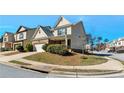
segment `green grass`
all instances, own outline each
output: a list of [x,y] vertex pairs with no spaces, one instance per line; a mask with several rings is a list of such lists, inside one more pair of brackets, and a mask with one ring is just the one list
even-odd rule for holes
[[[103,63],[107,62],[107,59],[101,57],[93,56],[89,55],[91,56],[87,56],[84,58],[85,57],[82,58],[81,56],[81,65],[94,65]],[[87,58],[86,59],[86,57],[87,57]]]
[[9,53],[3,54],[5,56],[9,56],[19,54],[21,52],[13,52]]
[[121,62],[124,66],[124,61],[122,61]]
[[107,59],[96,56],[90,55],[85,55],[85,57],[82,57],[82,54],[77,54],[77,53],[73,55],[69,56],[62,56],[55,54],[48,53],[44,52],[45,53],[38,53],[24,58],[24,59],[36,61],[38,62],[42,62],[50,64],[63,65],[75,66],[79,66],[94,65],[99,64],[107,62]]
[[22,65],[32,65],[27,63],[26,63],[14,60],[10,61],[10,63],[12,63]]

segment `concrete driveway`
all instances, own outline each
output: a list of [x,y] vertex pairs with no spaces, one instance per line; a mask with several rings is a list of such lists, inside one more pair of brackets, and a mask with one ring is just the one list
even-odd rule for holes
[[3,62],[8,62],[8,61],[20,59],[24,57],[29,56],[33,54],[36,54],[38,52],[25,52],[27,53],[22,53],[14,55],[8,56],[0,56],[0,61]]

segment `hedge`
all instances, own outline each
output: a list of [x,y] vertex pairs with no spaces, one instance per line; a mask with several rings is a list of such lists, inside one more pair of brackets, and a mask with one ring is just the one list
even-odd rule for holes
[[52,53],[61,55],[65,56],[70,54],[70,53],[66,47],[65,45],[59,44],[50,44],[52,45],[48,45],[46,49],[46,51]]
[[47,52],[47,48],[49,44],[46,44],[42,46],[42,49]]

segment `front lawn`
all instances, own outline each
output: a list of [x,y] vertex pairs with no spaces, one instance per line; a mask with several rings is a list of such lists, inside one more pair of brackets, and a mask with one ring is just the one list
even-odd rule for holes
[[12,52],[3,54],[5,56],[9,56],[19,54],[21,52]]
[[27,63],[26,63],[14,60],[10,61],[10,63],[12,63],[22,65],[32,65]]
[[96,56],[90,55],[86,55],[82,57],[82,54],[76,54],[69,56],[62,56],[55,54],[48,53],[46,52],[42,52],[44,53],[39,53],[26,57],[25,58],[25,59],[30,60],[37,61],[38,62],[42,62],[50,64],[63,65],[79,66],[94,65],[103,63],[107,62],[107,59]]
[[117,60],[120,61],[124,66],[124,61]]

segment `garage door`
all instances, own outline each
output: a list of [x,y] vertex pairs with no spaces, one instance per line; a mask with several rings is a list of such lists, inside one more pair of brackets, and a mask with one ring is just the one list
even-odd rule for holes
[[42,48],[44,44],[35,44],[35,48],[37,52],[44,52],[44,50]]

